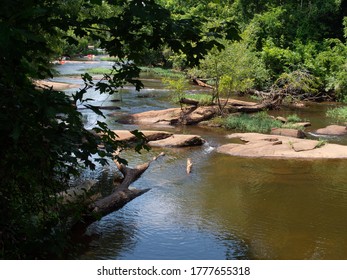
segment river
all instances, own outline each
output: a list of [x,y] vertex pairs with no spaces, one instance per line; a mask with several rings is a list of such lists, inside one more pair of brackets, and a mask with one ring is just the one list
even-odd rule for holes
[[[131,166],[148,160],[163,151],[167,154],[154,163],[133,186],[137,188],[151,188],[151,190],[128,204],[122,209],[107,216],[90,226],[87,233],[92,239],[83,251],[79,253],[78,259],[124,259],[128,260],[209,259],[347,259],[347,160],[295,160],[238,158],[216,153],[215,147],[228,142],[224,135],[231,133],[217,128],[185,127],[163,127],[162,130],[201,135],[208,142],[204,146],[179,149],[162,149],[154,148],[148,153],[136,154],[127,152],[126,156]],[[87,94],[97,100],[93,104],[106,106],[115,105],[122,108],[107,118],[107,123],[114,129],[149,128],[118,124],[115,120],[125,114],[172,107],[173,105],[167,97],[169,93],[156,77],[145,77],[144,81],[146,89],[139,93],[128,87],[122,89],[120,95],[110,96],[102,96],[92,91]],[[275,113],[280,114],[296,113],[301,117],[312,122],[311,131],[331,123],[325,116],[325,111],[334,104],[311,104],[307,108]],[[111,165],[84,176],[94,179],[110,180],[116,167]],[[64,74],[80,73],[79,69],[92,67],[86,64],[67,64],[56,67]],[[82,110],[86,125],[91,128],[98,118],[90,111]],[[186,161],[188,157],[192,159],[193,170],[192,174],[186,175]],[[76,83],[75,77],[60,77],[55,80]],[[347,144],[347,138],[332,138],[328,141]],[[104,66],[110,64],[103,62],[92,66]],[[149,98],[138,98],[146,94]],[[122,99],[118,103],[111,99]],[[111,111],[105,111],[106,116]]]

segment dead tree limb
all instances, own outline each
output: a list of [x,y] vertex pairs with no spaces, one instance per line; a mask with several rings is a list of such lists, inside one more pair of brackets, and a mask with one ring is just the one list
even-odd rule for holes
[[202,87],[211,88],[209,89],[214,89],[214,87],[205,83],[200,80],[196,78],[194,78],[192,79],[194,83]]
[[187,158],[187,165],[186,170],[187,174],[190,174],[192,169],[193,164],[191,158]]
[[253,113],[262,111],[270,107],[269,105],[265,103],[261,103],[253,106],[239,106],[235,107],[237,112],[248,113]]
[[121,190],[128,189],[129,185],[138,179],[149,167],[152,162],[157,160],[160,157],[165,155],[162,151],[158,156],[154,157],[151,161],[144,163],[140,165],[136,166],[136,168],[130,168],[123,164],[118,162],[119,161],[115,161],[115,163],[120,172],[123,174],[124,178],[122,182],[118,187],[117,185],[117,190]]
[[152,162],[156,160],[160,157],[165,155],[163,152],[150,161],[132,168],[126,166],[116,161],[115,162],[119,170],[123,174],[123,179],[120,185],[115,186],[114,190],[111,194],[107,196],[90,203],[86,211],[82,217],[82,221],[76,222],[73,226],[74,229],[82,233],[90,224],[104,216],[105,216],[121,208],[129,202],[134,199],[140,196],[151,189],[146,189],[140,190],[131,188],[129,189],[130,184],[136,181],[149,167]]

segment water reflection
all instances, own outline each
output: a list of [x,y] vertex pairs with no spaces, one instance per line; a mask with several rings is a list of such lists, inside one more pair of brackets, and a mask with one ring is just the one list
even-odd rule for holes
[[[344,233],[347,229],[347,220],[343,214],[347,207],[347,189],[342,182],[347,179],[347,175],[342,170],[347,167],[346,163],[342,161],[302,161],[233,159],[223,156],[214,162],[216,172],[212,175],[211,173],[207,175],[208,185],[214,183],[218,188],[218,192],[209,192],[207,187],[204,196],[204,209],[214,208],[220,217],[220,221],[229,231],[237,233],[237,237],[248,241],[251,258],[268,259],[315,259],[346,258],[346,242],[341,241],[345,239]],[[226,170],[223,166],[228,166],[228,175]],[[216,178],[224,178],[217,182]]]
[[93,241],[91,241],[87,249],[80,258],[83,259],[121,259],[123,255],[130,251],[134,250],[136,246],[137,227],[135,222],[130,215],[130,217],[124,213],[124,217],[123,217],[118,221],[111,215],[108,216],[90,226],[86,234],[93,236]]
[[[91,244],[90,252],[83,254],[82,258],[101,259],[107,258],[126,259],[248,259],[248,249],[244,241],[240,240],[228,232],[222,233],[223,229],[218,227],[218,222],[213,215],[204,216],[199,206],[199,201],[195,194],[201,186],[201,177],[196,174],[185,175],[185,161],[187,152],[194,158],[198,153],[198,149],[190,149],[185,151],[179,150],[167,150],[166,155],[159,164],[153,165],[150,171],[133,185],[138,188],[153,187],[150,192],[133,201],[120,211],[111,214],[90,228],[90,234],[103,232],[101,236]],[[128,238],[112,238],[120,232]],[[110,252],[116,249],[121,251],[110,256]],[[110,247],[103,252],[105,244]],[[195,167],[197,170],[201,166],[197,163]],[[142,161],[137,157],[135,161]]]

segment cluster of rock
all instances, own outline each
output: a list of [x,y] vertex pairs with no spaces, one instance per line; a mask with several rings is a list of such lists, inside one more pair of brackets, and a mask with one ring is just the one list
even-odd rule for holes
[[[197,135],[191,135],[175,134],[163,131],[150,131],[145,130],[141,131],[146,138],[149,146],[156,147],[173,147],[177,148],[181,147],[196,146],[202,145],[206,142],[203,138]],[[129,131],[125,130],[114,130],[113,132],[118,136],[118,140],[123,141],[132,142],[137,140],[136,136]]]
[[235,133],[228,136],[228,138],[234,139],[235,138],[241,139],[244,143],[242,144],[232,143],[220,146],[217,150],[217,152],[234,156],[249,157],[274,158],[319,158],[323,159],[340,158],[347,158],[347,146],[327,143],[323,141],[296,138],[278,135],[270,135],[255,133]]
[[[306,133],[300,128],[310,126],[310,122],[300,122],[293,125],[299,128],[277,128],[272,129],[270,135],[255,133],[235,133],[228,136],[229,139],[239,138],[244,142],[243,144],[235,143],[226,144],[217,148],[217,152],[235,156],[250,157],[292,158],[347,158],[347,146],[332,144],[322,141],[306,139]],[[206,107],[186,108],[174,108],[157,111],[150,111],[129,116],[121,120],[122,122],[151,125],[172,125],[180,123],[191,124],[195,124],[212,118],[217,112],[217,106],[204,106]],[[180,135],[162,131],[142,131],[148,141],[148,145],[154,147],[180,147],[195,146],[204,144],[205,140],[197,135]],[[338,136],[347,134],[347,130],[345,126],[331,125],[324,128],[316,130],[313,134],[320,135],[325,135]],[[137,138],[128,131],[115,131],[120,140],[129,141],[133,141]],[[284,118],[278,117],[277,119],[283,122],[288,121]],[[240,105],[238,102],[233,105]]]
[[[235,156],[248,157],[277,158],[319,158],[324,159],[343,158],[347,158],[347,146],[335,144],[330,144],[323,140],[314,140],[306,139],[306,133],[299,129],[275,128],[271,130],[270,135],[255,133],[236,133],[226,136],[230,139],[239,139],[243,141],[243,144],[232,143],[220,146],[217,150],[217,152]],[[319,136],[342,136],[347,134],[347,130],[346,126],[334,125],[330,125],[326,127],[316,130],[312,134]],[[305,127],[311,125],[306,122],[304,123],[297,123],[298,126]]]
[[336,125],[330,125],[324,128],[319,129],[315,131],[315,134],[320,135],[338,136],[342,136],[347,134],[347,128],[346,126]]
[[[131,123],[151,125],[172,125],[181,124],[188,125],[197,124],[203,121],[209,120],[216,116],[220,111],[219,105],[210,105],[208,106],[191,106],[180,108],[173,108],[161,110],[156,110],[139,113],[124,117],[118,121],[124,123]],[[234,99],[230,99],[225,101],[224,111],[233,112],[256,111],[262,110],[265,105],[252,102],[247,102],[239,100]]]

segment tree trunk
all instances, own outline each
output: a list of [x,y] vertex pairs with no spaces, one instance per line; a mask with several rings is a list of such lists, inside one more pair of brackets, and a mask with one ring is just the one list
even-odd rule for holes
[[84,234],[85,229],[92,223],[109,214],[121,208],[129,202],[134,199],[140,196],[151,189],[145,189],[141,190],[135,189],[129,189],[130,184],[136,181],[149,167],[151,163],[159,158],[165,154],[161,153],[150,161],[146,163],[139,165],[134,168],[130,168],[120,163],[115,161],[116,164],[119,170],[123,175],[124,177],[120,185],[114,187],[114,191],[109,195],[95,201],[91,201],[87,207],[85,212],[82,216],[82,220],[80,220],[73,224],[72,231],[77,231]]
[[253,113],[262,111],[270,107],[269,105],[265,103],[261,103],[253,106],[241,106],[235,107],[237,112],[248,113]]

